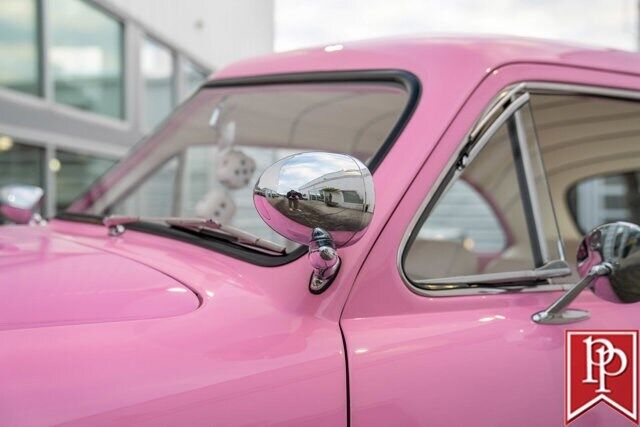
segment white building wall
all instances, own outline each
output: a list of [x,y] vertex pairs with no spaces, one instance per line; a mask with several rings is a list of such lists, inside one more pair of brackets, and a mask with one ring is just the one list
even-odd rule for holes
[[213,69],[219,69],[228,64],[237,60],[267,53],[273,51],[274,29],[274,0],[100,0],[96,1],[121,11],[151,30],[157,36],[172,43],[175,47],[186,52],[205,65]]

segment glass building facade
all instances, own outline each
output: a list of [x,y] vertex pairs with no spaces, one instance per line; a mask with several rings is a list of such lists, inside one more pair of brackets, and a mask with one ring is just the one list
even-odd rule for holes
[[211,70],[184,52],[172,46],[129,17],[120,15],[98,0],[0,0],[0,133],[0,185],[21,183],[40,186],[45,189],[44,215],[53,215],[82,193],[132,145],[170,113],[177,103],[185,99],[204,81]]
[[55,101],[83,110],[117,118],[123,118],[123,24],[116,18],[107,14],[82,0],[56,0],[55,7],[49,9],[51,45],[48,57],[52,72]]
[[174,89],[175,71],[175,62],[173,53],[169,48],[152,39],[146,38],[141,51],[140,59],[142,76],[144,84],[144,98],[145,104],[143,109],[144,115],[144,124],[147,129],[151,129],[164,119],[172,109],[175,99]]

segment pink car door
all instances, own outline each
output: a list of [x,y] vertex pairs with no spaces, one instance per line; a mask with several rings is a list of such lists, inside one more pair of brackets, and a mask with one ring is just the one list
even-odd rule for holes
[[[583,232],[573,219],[567,193],[576,180],[630,166],[628,150],[633,150],[634,140],[619,135],[636,123],[640,78],[603,71],[538,64],[522,64],[503,67],[486,78],[472,94],[434,148],[377,239],[355,281],[340,322],[347,346],[350,399],[350,418],[353,425],[544,426],[564,424],[564,336],[567,329],[637,329],[640,324],[640,305],[616,304],[599,299],[586,289],[571,305],[588,311],[591,317],[578,323],[553,325],[534,323],[532,315],[550,305],[575,283],[575,246]],[[605,426],[628,425],[629,421],[602,402],[574,421],[572,425]],[[482,127],[474,126],[493,101],[499,104]],[[480,146],[465,146],[465,142],[486,135]],[[425,93],[423,102],[439,102]]]

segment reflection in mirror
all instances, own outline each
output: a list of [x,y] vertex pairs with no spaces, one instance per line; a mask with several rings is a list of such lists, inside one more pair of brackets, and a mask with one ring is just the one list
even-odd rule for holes
[[368,169],[358,160],[348,155],[318,152],[291,155],[275,163],[262,174],[254,188],[254,204],[260,216],[271,228],[284,237],[297,243],[309,246],[309,260],[314,271],[309,286],[311,292],[317,294],[327,290],[341,265],[336,249],[354,244],[364,233],[371,220],[374,209],[373,179]]
[[307,246],[311,242],[313,228],[321,228],[330,234],[336,247],[348,246],[358,240],[371,220],[374,207],[373,182],[369,171],[360,161],[350,156],[339,154],[311,152],[293,155],[277,162],[265,171],[258,181],[254,190],[254,202],[257,210],[267,224],[277,232],[288,239]]
[[592,282],[590,287],[595,294],[608,301],[622,303],[631,303],[640,301],[640,226],[625,222],[616,222],[597,227],[585,237],[578,251],[578,269],[581,276],[585,276],[595,265],[606,264],[610,265],[611,271],[608,275],[599,277]]

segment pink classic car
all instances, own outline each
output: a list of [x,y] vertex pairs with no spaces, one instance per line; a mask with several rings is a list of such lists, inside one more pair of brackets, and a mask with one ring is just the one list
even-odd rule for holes
[[[0,426],[61,425],[282,425],[354,425],[561,426],[565,418],[565,330],[639,329],[640,286],[640,208],[640,55],[524,39],[451,37],[354,43],[278,54],[237,63],[219,72],[65,212],[47,221],[36,214],[42,190],[18,185],[0,189],[0,213],[17,225],[0,226]],[[626,425],[630,422],[606,405],[598,405],[575,421],[575,425],[603,426]]]

